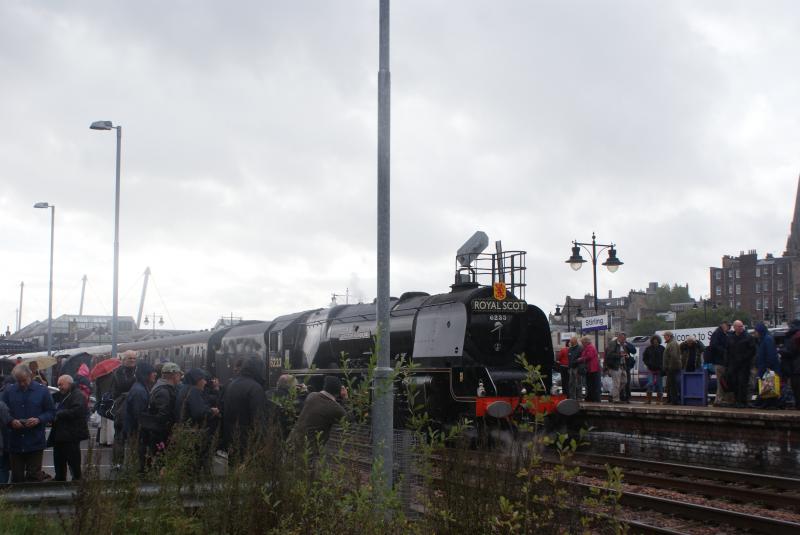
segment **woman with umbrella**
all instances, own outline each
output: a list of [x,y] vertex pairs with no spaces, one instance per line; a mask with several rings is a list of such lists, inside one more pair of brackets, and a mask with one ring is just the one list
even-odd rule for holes
[[[121,364],[120,360],[115,358],[111,358],[102,361],[95,365],[91,370],[90,377],[95,383],[96,398],[99,402],[106,394],[111,395],[113,376],[112,372]],[[114,442],[114,424],[112,420],[106,418],[101,416],[98,431],[97,440],[101,446],[112,446]]]

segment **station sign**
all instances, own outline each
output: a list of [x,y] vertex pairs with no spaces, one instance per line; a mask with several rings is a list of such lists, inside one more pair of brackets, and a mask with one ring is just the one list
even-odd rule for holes
[[473,299],[470,304],[471,311],[475,313],[492,313],[515,314],[520,314],[527,311],[527,302],[519,300],[508,300],[500,301],[490,298],[488,299]]
[[609,326],[608,317],[607,315],[597,315],[599,316],[584,317],[581,321],[581,328],[582,332],[590,332],[597,331],[608,330]]

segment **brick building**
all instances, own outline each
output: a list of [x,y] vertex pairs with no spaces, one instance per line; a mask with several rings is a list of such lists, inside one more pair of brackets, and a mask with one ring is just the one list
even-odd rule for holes
[[771,253],[759,260],[756,250],[741,252],[738,257],[727,255],[722,257],[722,267],[710,267],[710,282],[711,300],[719,305],[749,312],[754,320],[766,322],[773,325],[787,322],[800,317],[800,180],[799,178],[794,213],[786,248],[781,257],[774,257]]
[[782,323],[795,317],[793,282],[793,272],[794,256],[775,257],[770,253],[760,260],[754,249],[735,257],[728,255],[722,257],[722,267],[710,267],[711,300],[719,305],[748,312],[754,320],[767,322],[771,324]]

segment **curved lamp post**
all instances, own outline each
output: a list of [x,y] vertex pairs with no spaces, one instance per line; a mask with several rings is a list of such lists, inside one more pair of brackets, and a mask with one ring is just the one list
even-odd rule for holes
[[51,229],[50,252],[49,292],[48,319],[47,342],[48,357],[52,352],[52,313],[53,291],[53,267],[54,245],[54,219],[55,205],[52,205],[46,202],[38,202],[32,207],[42,209],[51,209]]
[[95,121],[90,125],[90,129],[95,130],[107,130],[116,129],[116,175],[115,210],[114,251],[113,295],[112,330],[112,358],[116,358],[117,352],[118,326],[118,283],[119,261],[119,218],[120,196],[120,168],[121,146],[121,135],[122,127],[118,125],[114,126],[111,121]]

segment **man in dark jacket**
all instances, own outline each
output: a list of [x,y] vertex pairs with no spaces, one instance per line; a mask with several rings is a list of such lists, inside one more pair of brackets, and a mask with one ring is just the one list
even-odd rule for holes
[[66,481],[67,466],[74,480],[79,480],[81,476],[81,458],[80,441],[89,439],[89,431],[87,422],[88,412],[86,399],[70,375],[61,375],[57,383],[61,398],[55,408],[55,416],[50,434],[48,438],[48,445],[52,445],[56,481]]
[[13,369],[12,373],[16,379],[16,383],[8,386],[4,389],[0,398],[8,407],[13,418],[10,423],[9,443],[6,447],[10,453],[10,461],[12,476],[12,483],[21,483],[27,480],[42,480],[42,463],[43,451],[46,447],[45,432],[45,425],[53,421],[54,413],[53,401],[47,388],[33,381],[32,373],[27,365],[19,364]]
[[0,424],[2,432],[0,434],[0,484],[7,484],[9,478],[10,472],[9,455],[5,448],[7,447],[8,441],[8,425],[13,419],[7,406],[3,401],[0,401]]
[[[784,385],[788,384],[793,395],[795,409],[800,410],[800,320],[793,320],[790,325],[790,330],[786,333],[784,346],[780,351],[780,375]],[[788,389],[783,389],[781,398],[786,399],[788,394]]]
[[747,407],[749,402],[749,386],[751,370],[754,366],[755,362],[756,347],[753,338],[744,330],[744,325],[741,321],[735,320],[733,326],[734,333],[728,338],[727,355],[727,373],[735,398],[735,407],[740,408]]
[[612,401],[619,401],[630,402],[630,373],[635,363],[635,359],[633,356],[637,350],[634,345],[627,341],[625,332],[620,332],[615,340],[610,343],[607,349],[605,359],[605,367],[610,370],[610,374],[614,383],[614,387],[612,393]]
[[196,427],[202,428],[206,426],[210,420],[219,414],[219,409],[210,406],[204,394],[205,387],[209,377],[203,369],[195,368],[185,374],[183,382],[178,388],[176,402],[176,421],[189,424]]
[[717,381],[716,388],[716,393],[714,403],[715,406],[720,406],[727,402],[730,397],[724,388],[723,383],[726,379],[727,354],[729,323],[724,320],[712,334],[708,347],[705,353],[706,356],[705,361],[713,365]]
[[323,391],[309,394],[298,419],[289,436],[289,441],[294,447],[296,451],[304,451],[304,448],[309,447],[313,453],[317,453],[317,446],[327,443],[331,427],[346,415],[345,409],[338,403],[337,397],[347,400],[347,389],[343,387],[338,377],[332,376],[325,376]]
[[245,458],[248,443],[252,437],[257,437],[265,430],[266,418],[266,397],[264,389],[265,379],[265,365],[259,358],[251,357],[244,362],[237,379],[231,381],[225,390],[223,399],[222,436],[222,448],[227,450],[232,457],[241,459]]
[[150,392],[148,407],[139,417],[140,429],[140,439],[147,448],[148,455],[152,458],[161,453],[166,449],[175,419],[175,412],[177,392],[177,386],[183,376],[178,364],[167,362],[162,365],[161,375]]

